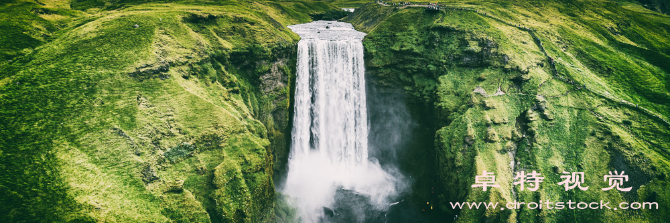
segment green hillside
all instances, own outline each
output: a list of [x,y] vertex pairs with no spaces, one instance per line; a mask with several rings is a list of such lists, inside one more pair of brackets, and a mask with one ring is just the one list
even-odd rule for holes
[[204,222],[209,221],[268,222],[274,219],[273,163],[277,169],[282,165],[273,158],[286,160],[291,78],[295,71],[295,44],[300,38],[284,26],[311,21],[309,14],[330,11],[332,7],[321,3],[299,2],[187,1],[178,3],[114,1],[74,1],[66,4],[61,1],[17,1],[0,4],[1,43],[3,60],[0,64],[0,201],[0,214],[5,222]]
[[[412,114],[430,132],[434,147],[414,148],[436,156],[415,162],[434,172],[418,172],[412,194],[423,215],[437,221],[454,218],[463,222],[664,222],[670,211],[670,19],[665,1],[606,1],[566,0],[544,1],[439,1],[447,6],[438,12],[419,7],[391,7],[365,1],[291,1],[195,0],[173,1],[129,0],[12,0],[0,2],[0,218],[2,222],[294,222],[295,209],[275,189],[275,179],[287,167],[298,36],[285,26],[341,15],[340,7],[361,7],[343,20],[368,34],[364,40],[367,76],[376,86],[404,91]],[[658,202],[659,210],[517,210],[453,209],[448,203],[458,201],[507,202],[514,201],[610,201],[612,207],[621,202]],[[535,170],[546,178],[536,193],[513,186],[514,172]],[[600,190],[609,186],[601,177],[614,169],[628,173],[630,192]],[[585,172],[587,191],[567,190],[557,184],[563,172]],[[470,186],[482,171],[496,172],[498,187],[485,192]]]
[[[423,8],[405,7],[387,7],[372,3],[364,6],[345,19],[369,33],[365,40],[367,72],[379,85],[404,88],[415,108],[425,105],[433,109],[416,111],[417,116],[428,116],[434,121],[436,157],[433,161],[440,186],[437,195],[425,197],[437,208],[433,216],[457,216],[462,222],[587,222],[662,222],[670,207],[669,181],[670,129],[670,91],[669,47],[670,17],[647,10],[637,5],[602,1],[527,1],[517,2],[477,1],[466,3],[448,1],[442,11],[427,11]],[[614,204],[622,202],[659,202],[659,210],[484,210],[454,210],[448,203],[458,201],[487,201],[506,203],[514,200],[527,202],[550,201],[594,201],[607,200]],[[537,192],[523,191],[512,185],[515,172],[535,170],[546,178]],[[608,185],[602,177],[613,170],[624,171],[631,177],[628,185],[634,188],[631,192],[603,191]],[[575,189],[567,192],[558,184],[564,172],[585,172],[585,185],[592,187],[585,191]],[[496,173],[499,188],[483,192],[481,188],[472,188],[476,177],[485,170]]]

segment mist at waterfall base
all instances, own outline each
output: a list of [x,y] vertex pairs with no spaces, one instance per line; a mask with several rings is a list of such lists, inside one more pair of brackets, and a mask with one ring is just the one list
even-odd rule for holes
[[[392,102],[379,99],[384,97],[372,97],[372,107],[367,103],[369,90],[366,86],[362,39],[366,34],[354,30],[350,24],[332,21],[318,21],[289,27],[302,38],[298,45],[298,61],[291,148],[286,179],[280,191],[290,197],[290,202],[297,208],[302,222],[397,222],[401,218],[389,219],[389,214],[417,219],[421,219],[416,208],[406,201],[412,179],[401,173],[396,166],[398,151],[406,142],[403,135],[414,127],[403,103],[389,104],[402,101],[397,98]],[[399,210],[393,211],[394,207],[404,207]],[[372,116],[368,117],[368,108]]]

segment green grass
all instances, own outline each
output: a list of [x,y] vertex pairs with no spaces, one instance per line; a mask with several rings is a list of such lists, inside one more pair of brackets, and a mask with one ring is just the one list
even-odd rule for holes
[[28,54],[35,48],[52,39],[52,33],[68,23],[73,17],[81,15],[80,12],[58,7],[61,5],[51,5],[50,0],[48,5],[42,6],[34,2],[15,0],[0,2],[0,29],[4,31],[0,35],[0,60],[0,65],[16,57]]
[[[11,1],[0,4],[0,129],[0,214],[6,221],[21,222],[115,221],[120,222],[263,222],[296,220],[288,198],[274,193],[273,174],[285,167],[292,86],[298,37],[284,26],[311,21],[311,15],[346,7],[362,6],[362,1],[180,1],[176,2],[152,1]],[[425,160],[437,174],[435,197],[425,196],[436,209],[427,215],[440,219],[458,214],[460,219],[475,219],[480,221],[565,222],[577,221],[656,222],[668,213],[670,127],[639,108],[618,103],[623,98],[668,120],[668,91],[669,17],[632,4],[601,1],[440,1],[456,6],[480,9],[502,21],[469,11],[426,12],[422,9],[396,9],[368,3],[346,19],[368,34],[364,41],[367,70],[377,85],[405,90],[414,113],[433,122],[435,160]],[[658,201],[661,209],[640,211],[506,210],[450,210],[449,201],[569,200]],[[629,172],[634,193],[603,192],[602,174],[614,169]],[[537,193],[512,188],[513,172],[537,170],[547,178]],[[562,171],[585,171],[590,190],[566,192],[557,185]],[[486,170],[495,172],[501,188],[484,193],[471,187],[475,176]],[[535,29],[548,55],[556,59],[558,76],[554,75],[546,57],[528,32],[505,23],[520,23]],[[264,78],[275,72],[288,80],[266,89]],[[170,191],[176,180],[184,180],[183,192]],[[423,189],[434,185],[423,185],[413,194],[433,194]],[[576,83],[572,85],[558,79],[562,76]],[[492,97],[500,88],[505,94]]]
[[[20,222],[116,221],[121,222],[192,222],[197,221],[268,222],[274,220],[273,152],[286,150],[283,133],[287,132],[289,83],[266,90],[261,90],[262,78],[273,69],[286,78],[294,71],[295,50],[291,47],[299,38],[284,26],[291,24],[310,22],[309,15],[334,9],[327,4],[310,2],[184,2],[180,3],[108,2],[73,2],[74,10],[55,1],[46,1],[45,5],[16,1],[0,6],[3,27],[11,27],[0,40],[11,62],[0,62],[0,189],[0,213],[5,221]],[[217,166],[240,169],[232,187],[216,185]],[[184,192],[176,193],[168,190],[174,180],[184,180]],[[34,10],[52,10],[49,16],[34,14]],[[238,191],[247,191],[248,198],[237,199]],[[36,26],[45,26],[37,32],[32,32]],[[153,170],[156,177],[146,180]],[[286,116],[272,116],[281,112]]]
[[[437,129],[435,145],[436,155],[435,166],[441,187],[430,203],[439,207],[440,212],[430,216],[452,216],[457,213],[462,221],[571,222],[575,221],[658,222],[670,203],[660,198],[665,192],[661,185],[667,185],[670,126],[637,108],[619,104],[621,99],[633,102],[663,117],[667,117],[668,74],[666,63],[668,42],[666,25],[670,20],[667,16],[628,5],[620,5],[606,1],[518,2],[478,1],[468,2],[440,1],[452,6],[477,9],[502,20],[490,18],[474,11],[448,10],[440,12],[427,12],[422,9],[394,9],[373,4],[357,9],[368,14],[354,12],[347,20],[369,33],[365,40],[367,70],[377,84],[405,89],[410,105],[432,107],[435,118],[433,129]],[[613,203],[651,200],[659,202],[659,210],[630,211],[520,210],[452,210],[447,202],[460,201],[488,201],[505,203],[511,201],[566,200],[597,201],[602,199]],[[522,191],[512,186],[513,172],[536,170],[545,176],[545,181],[537,192]],[[602,179],[603,175],[612,170],[626,170],[636,190],[628,193],[599,190],[608,186]],[[566,191],[559,185],[561,172],[585,171],[588,191]],[[501,188],[486,192],[469,187],[483,170],[495,172]],[[548,54],[557,61],[558,76],[554,75],[548,59],[528,32],[507,23],[520,23],[535,30]],[[492,96],[500,88],[505,95]],[[559,80],[561,76],[575,84]],[[607,27],[613,27],[619,31],[609,31]],[[482,96],[482,89],[489,97]]]

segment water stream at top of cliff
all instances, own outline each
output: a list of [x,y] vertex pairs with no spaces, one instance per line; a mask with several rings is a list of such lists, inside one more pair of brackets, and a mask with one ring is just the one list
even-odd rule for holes
[[[302,222],[314,222],[349,221],[360,222],[367,221],[366,214],[373,213],[384,213],[394,202],[391,198],[403,187],[398,182],[401,175],[382,167],[377,160],[368,156],[368,145],[369,123],[366,100],[366,89],[362,39],[366,34],[356,31],[351,24],[332,21],[317,21],[311,23],[288,26],[302,38],[298,44],[298,58],[291,148],[285,185],[281,191],[290,197],[298,211]],[[336,218],[347,209],[346,218]]]

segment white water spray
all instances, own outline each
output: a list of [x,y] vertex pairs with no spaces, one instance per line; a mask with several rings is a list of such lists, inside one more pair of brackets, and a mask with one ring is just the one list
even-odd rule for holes
[[319,222],[323,217],[323,207],[331,208],[337,189],[350,190],[369,199],[378,210],[385,210],[389,206],[386,199],[396,192],[395,180],[393,176],[383,170],[377,162],[368,158],[368,121],[366,103],[362,38],[366,35],[354,30],[352,24],[330,21],[319,21],[289,27],[303,39],[298,42],[298,57],[294,116],[292,134],[292,142],[288,173],[283,192],[294,199],[303,222]]

